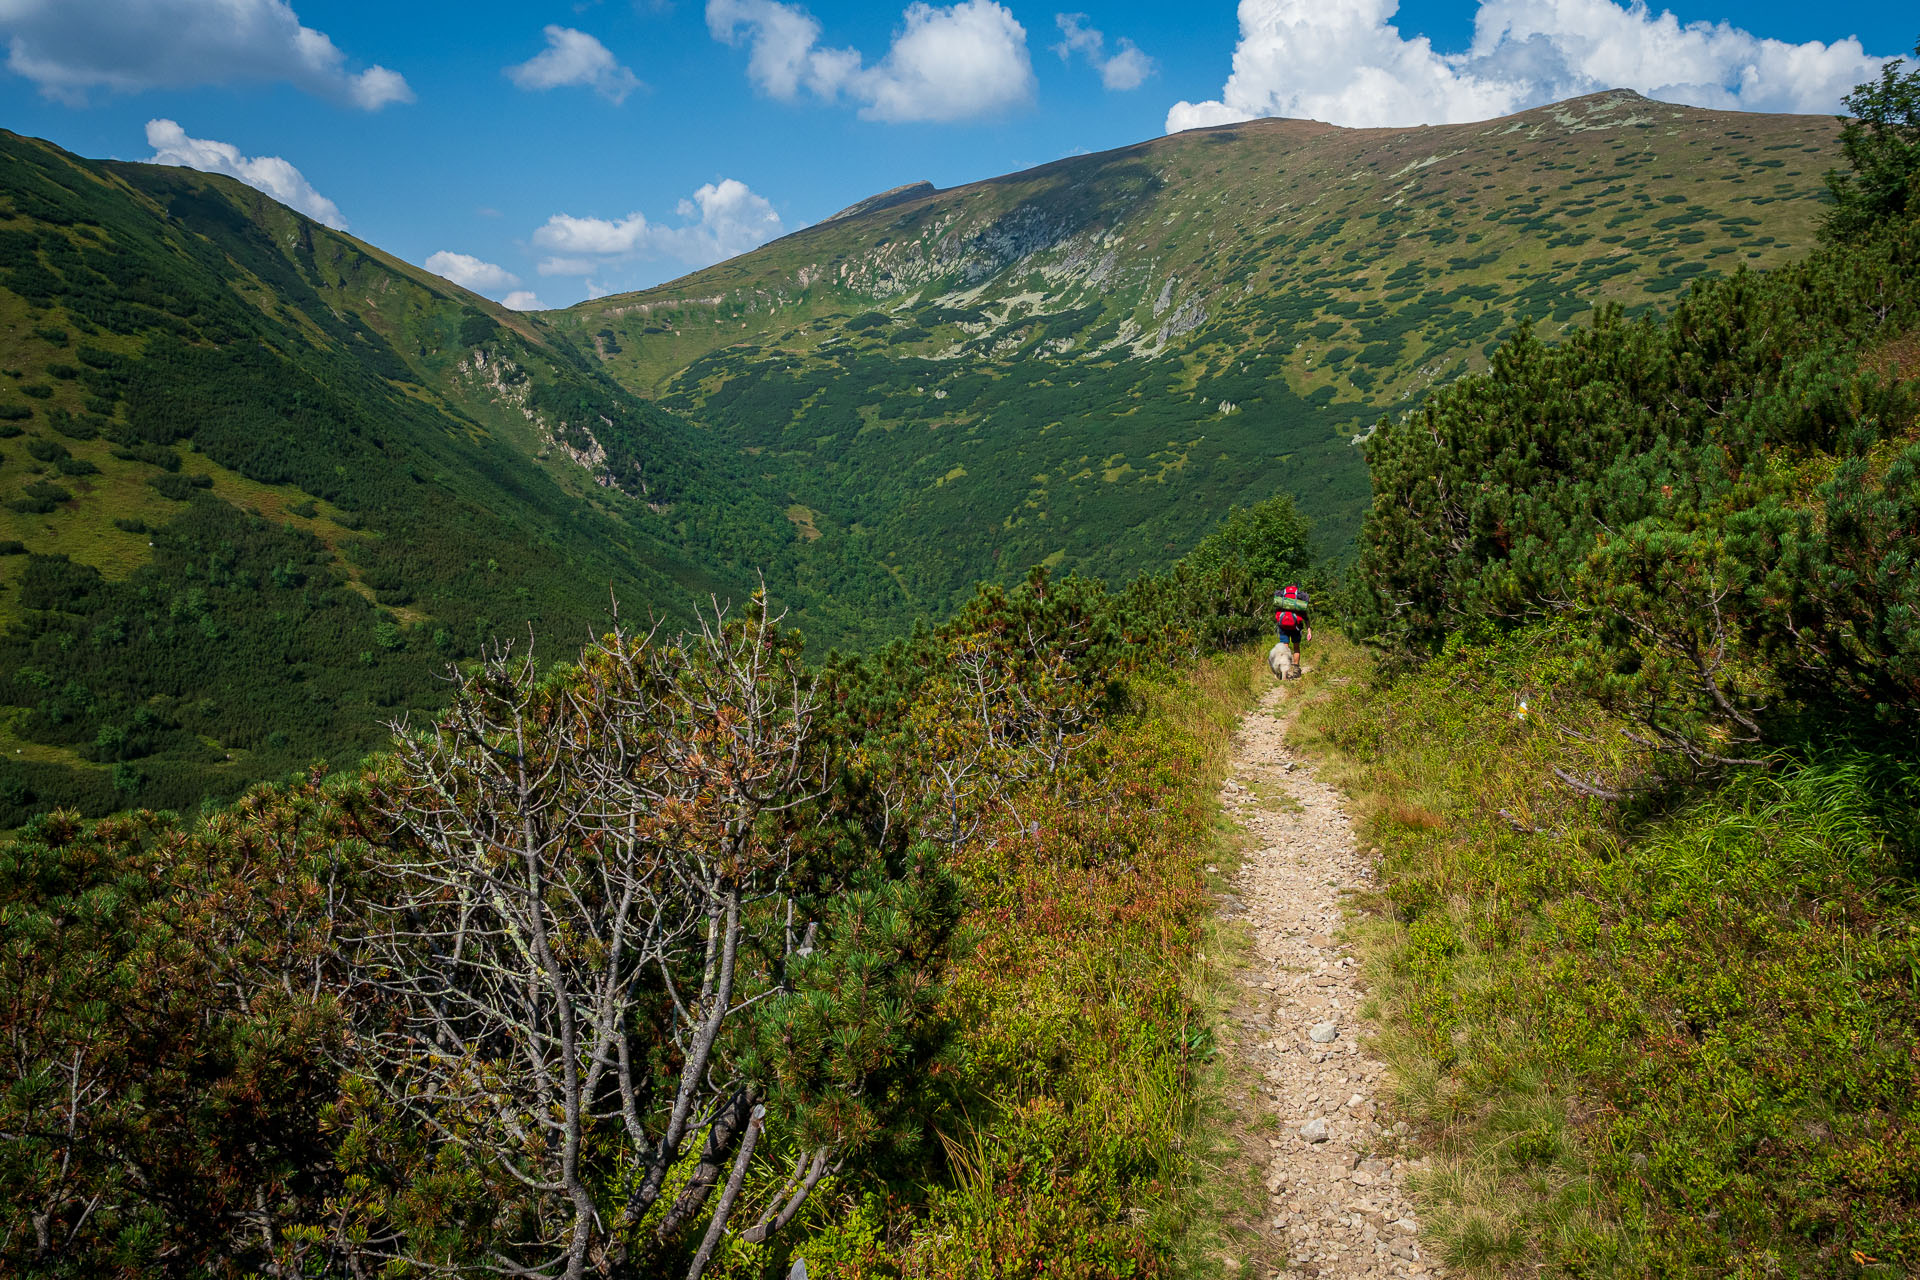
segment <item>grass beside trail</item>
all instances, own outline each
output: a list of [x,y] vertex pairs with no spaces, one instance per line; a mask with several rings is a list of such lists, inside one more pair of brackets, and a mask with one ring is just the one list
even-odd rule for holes
[[[1014,798],[1019,817],[956,866],[967,889],[969,946],[947,976],[947,1012],[958,1032],[948,1076],[954,1112],[936,1118],[947,1163],[919,1188],[860,1192],[852,1179],[830,1178],[808,1204],[809,1236],[794,1249],[814,1275],[847,1278],[1169,1276],[1217,1266],[1205,1102],[1214,1064],[1210,1010],[1220,970],[1208,964],[1212,901],[1205,870],[1216,854],[1217,795],[1237,717],[1252,700],[1254,664],[1245,652],[1212,659],[1170,683],[1136,686],[1142,709],[1101,734],[1084,779],[1063,791]],[[754,1275],[760,1256],[746,1249],[722,1262],[720,1274]]]
[[1420,1125],[1435,1167],[1423,1184],[1424,1227],[1449,1263],[1477,1274],[1890,1276],[1920,1274],[1920,902],[1915,891],[1914,764],[1838,747],[1664,799],[1617,805],[1575,796],[1550,770],[1615,777],[1644,768],[1598,711],[1561,699],[1551,637],[1522,634],[1496,649],[1459,651],[1423,669],[1383,679],[1362,651],[1335,638],[1320,646],[1300,733],[1355,799],[1362,839],[1381,855],[1382,892],[1356,924],[1401,1111]]

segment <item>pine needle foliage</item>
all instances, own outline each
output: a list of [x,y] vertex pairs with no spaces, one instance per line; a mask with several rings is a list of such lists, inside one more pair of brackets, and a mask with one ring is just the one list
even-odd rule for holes
[[1851,171],[1832,170],[1825,181],[1835,203],[1822,226],[1822,236],[1834,244],[1872,230],[1878,223],[1920,208],[1920,67],[1903,72],[1904,59],[1893,59],[1884,66],[1879,80],[1859,85],[1844,101],[1850,115],[1842,117],[1841,145]]
[[1920,459],[1912,369],[1879,357],[1920,327],[1920,222],[1903,215],[1856,243],[1829,249],[1796,266],[1699,285],[1664,319],[1630,320],[1611,310],[1563,345],[1549,348],[1524,331],[1502,348],[1488,373],[1460,381],[1404,421],[1384,423],[1368,447],[1376,491],[1359,556],[1361,630],[1397,654],[1434,654],[1448,642],[1557,618],[1570,620],[1586,686],[1635,716],[1642,734],[1694,768],[1740,762],[1823,723],[1865,733],[1909,733],[1920,699],[1920,641],[1911,564]]

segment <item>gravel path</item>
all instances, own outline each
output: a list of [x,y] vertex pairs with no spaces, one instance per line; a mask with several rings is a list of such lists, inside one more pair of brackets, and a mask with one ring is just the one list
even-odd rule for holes
[[1252,931],[1252,966],[1238,974],[1237,1003],[1222,1038],[1241,1079],[1257,1086],[1243,1111],[1248,1149],[1267,1145],[1267,1213],[1261,1230],[1273,1259],[1285,1259],[1285,1275],[1341,1277],[1437,1277],[1446,1274],[1423,1250],[1406,1177],[1425,1164],[1399,1153],[1405,1130],[1375,1100],[1386,1070],[1360,1046],[1364,1028],[1355,1012],[1365,996],[1353,957],[1337,937],[1343,918],[1342,895],[1372,884],[1371,859],[1360,852],[1337,791],[1314,778],[1313,767],[1286,742],[1294,684],[1274,687],[1243,721],[1222,799],[1232,820],[1246,833],[1246,856],[1221,903],[1221,916],[1246,920]]

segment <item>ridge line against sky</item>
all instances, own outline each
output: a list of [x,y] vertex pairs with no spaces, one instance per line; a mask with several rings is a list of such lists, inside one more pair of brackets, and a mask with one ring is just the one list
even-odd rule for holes
[[1181,129],[1280,114],[1352,126],[1439,124],[1488,118],[1615,86],[1689,106],[1831,114],[1848,90],[1912,47],[1920,22],[1867,2],[1812,9],[1772,0],[1719,11],[1703,0],[1671,10],[1604,0],[1256,0],[1183,8],[1125,0],[1034,6],[1015,0],[910,0],[897,9],[785,0],[480,0],[377,8],[347,0],[0,0],[8,126],[88,154],[178,164],[236,177],[321,222],[356,233],[465,286],[524,309],[647,286],[753,248],[878,191],[923,178],[945,187]]

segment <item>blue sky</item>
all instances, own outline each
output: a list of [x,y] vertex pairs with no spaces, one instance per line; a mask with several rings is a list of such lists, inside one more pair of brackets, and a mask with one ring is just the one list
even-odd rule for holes
[[948,186],[1199,124],[1279,113],[1360,125],[1475,119],[1617,84],[1675,101],[1756,110],[1827,111],[1883,57],[1910,52],[1920,25],[1909,6],[1856,2],[1630,9],[1607,0],[1255,0],[1161,4],[1098,0],[853,4],[775,0],[629,0],[371,4],[316,0],[0,0],[0,34],[9,44],[0,90],[6,126],[90,155],[183,163],[233,173],[388,250],[517,305],[566,305],[590,294],[646,286],[809,223],[882,188],[922,179]]

